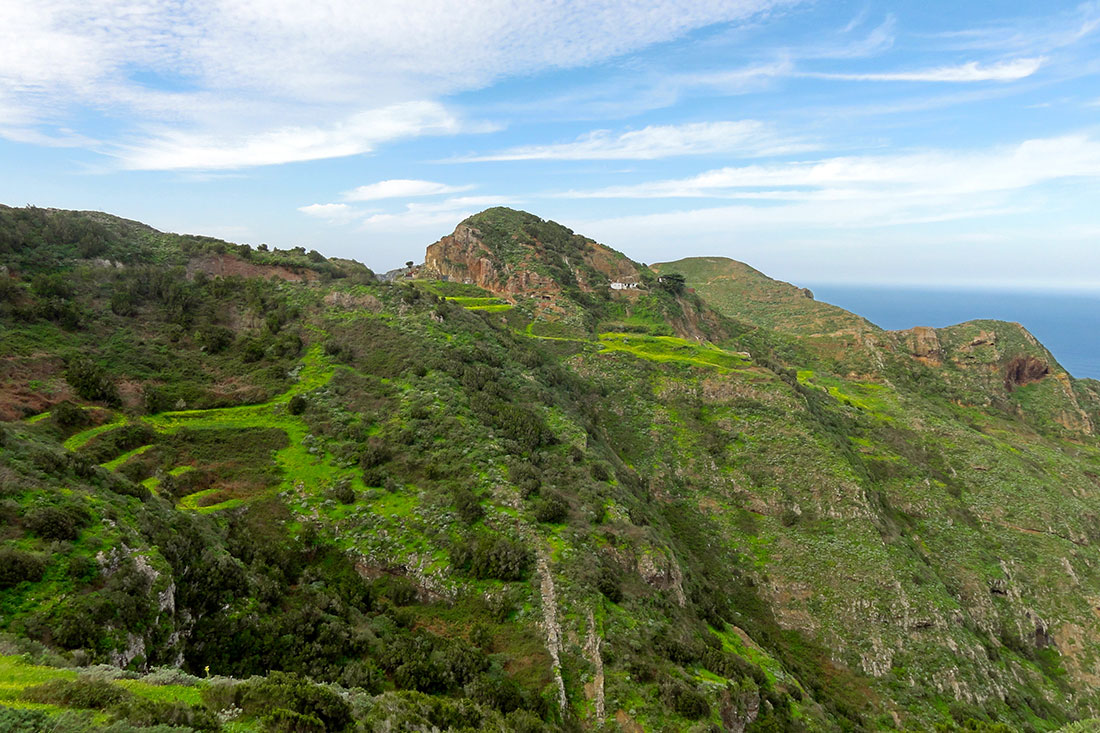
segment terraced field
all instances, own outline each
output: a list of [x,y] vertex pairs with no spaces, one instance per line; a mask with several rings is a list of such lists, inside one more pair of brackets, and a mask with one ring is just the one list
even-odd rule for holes
[[[330,380],[336,368],[327,362],[318,347],[310,350],[302,360],[295,386],[267,403],[226,408],[164,412],[143,418],[142,423],[151,427],[157,435],[174,435],[183,430],[212,430],[279,429],[287,435],[289,445],[276,451],[274,458],[285,478],[275,489],[262,495],[224,496],[227,492],[216,486],[183,496],[177,508],[207,513],[232,508],[274,492],[292,489],[299,485],[329,485],[335,480],[346,479],[359,488],[364,488],[358,472],[335,467],[324,458],[311,454],[302,442],[309,431],[302,421],[289,413],[287,406],[292,398],[323,386]],[[64,446],[71,451],[77,451],[113,431],[134,423],[127,415],[119,413],[106,423],[77,433],[65,441]],[[102,468],[117,471],[130,461],[154,448],[155,443],[148,443],[128,451],[102,464]],[[175,478],[193,470],[194,466],[185,465],[174,467],[164,473]],[[141,481],[151,492],[159,489],[163,479],[154,476]],[[39,420],[43,416],[36,416],[30,420]]]

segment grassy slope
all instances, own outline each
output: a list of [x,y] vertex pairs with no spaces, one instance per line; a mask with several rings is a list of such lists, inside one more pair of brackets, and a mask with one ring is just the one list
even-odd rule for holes
[[[124,544],[158,573],[141,598],[154,599],[174,581],[177,607],[198,619],[198,627],[153,605],[127,610],[138,622],[97,621],[94,640],[74,632],[66,638],[104,660],[133,645],[126,631],[140,633],[151,664],[182,652],[185,668],[245,675],[277,668],[372,686],[342,675],[359,664],[377,665],[376,691],[427,684],[394,662],[413,641],[437,645],[436,658],[484,658],[489,667],[463,683],[432,682],[428,692],[473,695],[487,717],[508,712],[499,679],[512,679],[526,708],[560,721],[543,623],[546,582],[553,582],[569,717],[595,725],[589,634],[601,637],[607,714],[657,731],[759,712],[755,727],[876,728],[897,715],[914,729],[976,717],[1048,730],[1097,703],[1091,682],[1100,649],[1088,600],[1098,587],[1094,495],[1100,455],[1093,440],[1022,421],[1010,410],[976,401],[989,379],[947,377],[899,352],[882,350],[888,380],[852,376],[823,357],[798,372],[781,363],[783,342],[719,334],[714,345],[671,337],[663,311],[611,303],[592,310],[596,336],[544,331],[520,298],[510,311],[484,313],[484,293],[450,293],[444,284],[386,286],[337,281],[305,285],[268,284],[260,296],[288,314],[273,334],[234,314],[221,317],[235,340],[220,354],[208,354],[186,334],[177,343],[202,370],[202,389],[222,393],[235,368],[262,387],[248,405],[145,412],[137,402],[90,412],[100,424],[66,428],[51,417],[7,426],[4,547],[48,558],[42,579],[0,590],[3,623],[10,630],[65,646],[49,629],[85,608],[126,608],[113,594],[142,575],[141,566],[111,571],[96,556]],[[76,300],[92,315],[75,331],[41,319],[13,328],[13,338],[47,351],[89,347],[100,333],[128,324],[155,339],[169,329],[153,302],[131,317],[109,313],[112,279],[90,274]],[[26,522],[29,507],[77,505],[114,524],[87,522],[73,540],[50,541]],[[98,354],[108,372],[156,384],[168,368],[155,362],[139,373],[122,366],[137,340]],[[250,343],[292,331],[305,343],[292,357],[270,344],[258,361],[243,361]],[[533,562],[516,578],[490,558],[522,562],[513,545],[545,558],[546,574]],[[165,542],[160,525],[195,544],[183,553]],[[265,435],[255,449],[234,449],[233,436]],[[157,497],[129,496],[133,480],[157,488]],[[796,322],[802,312],[781,314],[793,302],[782,296],[773,317]],[[281,647],[279,618],[288,618],[285,634],[307,634]],[[1025,408],[1040,397],[1007,396]],[[497,542],[481,560],[477,542]],[[203,288],[200,298],[231,298]],[[126,441],[123,429],[147,428]]]

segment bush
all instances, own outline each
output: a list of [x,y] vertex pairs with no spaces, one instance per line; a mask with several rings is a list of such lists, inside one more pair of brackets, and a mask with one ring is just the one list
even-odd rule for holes
[[24,520],[25,526],[36,535],[45,539],[74,541],[78,536],[80,529],[87,525],[90,520],[86,511],[73,505],[64,506],[42,506],[31,509]]
[[454,568],[479,579],[495,578],[506,581],[517,581],[525,578],[534,560],[532,551],[522,543],[503,536],[484,534],[458,543],[451,550],[451,561]]
[[337,482],[327,493],[329,497],[338,502],[345,505],[354,503],[356,499],[356,495],[354,490],[351,486],[350,482],[345,479]]
[[221,353],[233,343],[234,333],[227,328],[221,326],[209,325],[196,331],[195,336],[196,341],[202,349],[209,353],[214,354]]
[[[320,724],[319,731],[343,731],[352,721],[350,705],[332,690],[313,683],[297,675],[274,671],[265,679],[254,679],[240,686],[240,705],[247,714],[264,717],[268,729],[282,731],[315,730],[307,727],[301,728],[285,727],[289,725],[313,725],[313,720]],[[295,715],[286,715],[287,711]]]
[[300,415],[304,412],[308,405],[307,400],[301,395],[294,395],[289,401],[287,406],[288,412],[292,415]]
[[77,679],[73,680],[55,679],[36,686],[26,688],[21,695],[22,699],[31,702],[77,708],[102,710],[119,704],[132,697],[132,693],[105,680],[93,680]]
[[621,603],[623,596],[619,574],[615,569],[607,565],[601,567],[597,580],[597,588],[608,600],[614,603]]
[[338,682],[342,685],[349,688],[360,688],[373,695],[378,694],[384,689],[385,681],[384,675],[375,663],[369,660],[355,660],[343,665]]
[[497,668],[490,672],[482,675],[466,686],[466,693],[468,697],[483,705],[495,708],[505,713],[509,713],[522,707],[525,702],[522,688],[513,680]]
[[697,720],[709,714],[709,705],[704,695],[694,688],[679,680],[668,679],[662,682],[659,687],[661,700],[671,709],[681,716],[693,720]]
[[552,524],[558,524],[563,522],[567,519],[569,511],[569,504],[561,494],[554,492],[542,500],[537,503],[534,512],[537,522]]
[[101,401],[111,405],[117,405],[121,402],[117,389],[102,367],[86,357],[74,357],[69,361],[65,373],[65,379],[72,387],[78,396],[91,401]]
[[41,556],[13,548],[0,548],[0,590],[13,587],[25,581],[36,582],[41,579],[44,573],[46,563]]
[[362,479],[365,486],[372,487],[383,487],[386,483],[388,478],[384,471],[379,467],[374,467],[363,470]]
[[63,428],[68,428],[83,427],[91,422],[90,417],[87,412],[69,400],[65,400],[53,407],[51,411],[51,416],[54,422],[59,426]]
[[326,727],[320,719],[312,715],[299,713],[283,708],[277,708],[263,718],[263,730],[275,733],[326,733]]
[[463,487],[453,491],[454,501],[459,517],[467,524],[473,524],[483,517],[484,511],[480,503],[480,498],[467,487]]
[[246,363],[253,363],[262,360],[265,356],[265,350],[263,344],[256,339],[249,339],[244,341],[240,348],[241,360]]
[[214,713],[204,707],[190,706],[180,702],[156,701],[132,696],[115,707],[114,714],[143,730],[158,726],[171,726],[173,731],[190,729],[197,731],[220,731],[220,723]]
[[390,460],[391,454],[389,450],[383,443],[376,439],[371,439],[365,447],[360,455],[360,466],[364,469],[369,469],[378,467],[384,464]]

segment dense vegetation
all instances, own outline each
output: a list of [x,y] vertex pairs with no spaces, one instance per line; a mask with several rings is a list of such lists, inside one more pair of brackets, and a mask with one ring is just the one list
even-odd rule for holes
[[1052,730],[1089,715],[1100,699],[1090,680],[1100,650],[1090,598],[1100,596],[1097,407],[1092,384],[1059,381],[1050,354],[1004,324],[970,324],[937,335],[935,364],[926,345],[857,324],[852,333],[778,327],[804,318],[789,291],[723,317],[693,292],[700,271],[644,270],[639,291],[614,295],[589,240],[525,213],[493,208],[475,220],[495,257],[527,262],[532,250],[563,289],[555,305],[454,282],[377,283],[366,268],[297,250],[271,252],[160,232],[100,214],[3,208],[0,216],[0,518],[0,730],[316,731],[375,730]]

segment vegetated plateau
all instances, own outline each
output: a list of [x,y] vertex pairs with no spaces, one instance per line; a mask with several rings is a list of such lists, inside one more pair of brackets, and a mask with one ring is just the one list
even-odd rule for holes
[[101,213],[0,208],[0,731],[75,731],[790,730],[1087,731],[1100,706],[1100,382],[1073,379],[1021,325],[989,321],[893,333],[729,259],[694,258],[647,267],[555,223],[500,207],[473,216],[426,250],[425,263],[378,276],[360,264],[301,249],[279,250],[169,234]]

